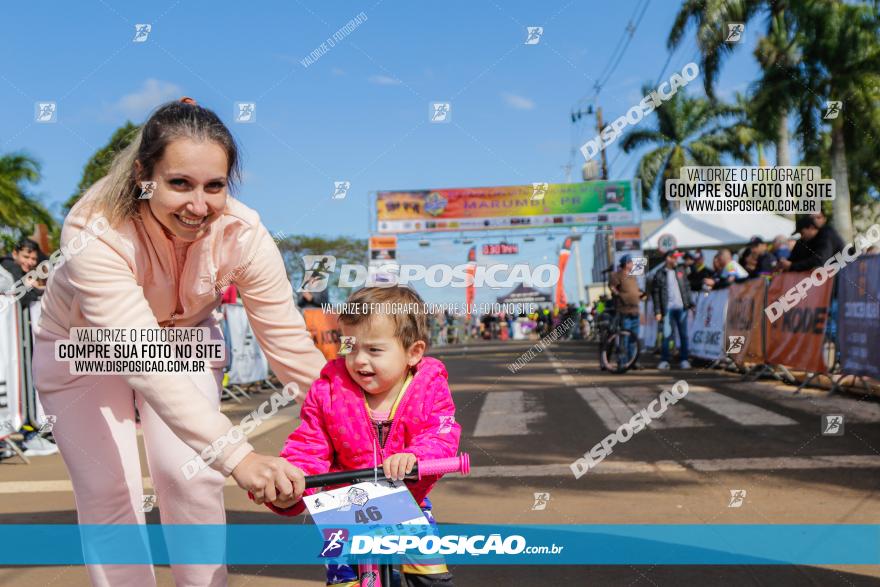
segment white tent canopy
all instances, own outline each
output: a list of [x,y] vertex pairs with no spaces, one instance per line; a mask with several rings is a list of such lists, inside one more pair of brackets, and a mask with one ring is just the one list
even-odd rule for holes
[[703,248],[713,248],[747,244],[752,237],[757,236],[769,242],[779,235],[790,236],[796,226],[794,221],[772,213],[752,214],[687,214],[677,211],[643,241],[643,250],[657,250],[662,236],[671,235],[675,240],[675,247],[680,249]]

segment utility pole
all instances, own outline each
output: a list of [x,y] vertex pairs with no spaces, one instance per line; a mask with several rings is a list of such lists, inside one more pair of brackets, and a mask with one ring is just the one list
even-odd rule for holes
[[601,152],[602,166],[602,180],[608,180],[607,160],[603,142],[602,143],[601,133],[603,128],[602,109],[601,107],[597,107],[596,111],[597,123],[597,129],[600,143],[602,146]]

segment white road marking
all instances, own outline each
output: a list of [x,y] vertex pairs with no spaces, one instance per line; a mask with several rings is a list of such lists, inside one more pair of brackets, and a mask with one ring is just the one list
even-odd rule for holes
[[[639,411],[647,407],[659,394],[652,391],[650,387],[638,386],[627,388],[620,388],[613,390],[607,387],[580,387],[576,390],[602,421],[608,431],[615,430]],[[658,429],[696,427],[703,427],[709,424],[699,419],[686,407],[679,403],[669,407],[662,417],[651,422],[650,427]]]
[[802,470],[812,469],[863,468],[880,468],[880,455],[843,455],[841,456],[786,457],[708,459],[685,460],[686,464],[699,471],[733,471],[791,469]]
[[[718,392],[708,386],[690,385],[687,394],[682,401],[691,402],[712,411],[721,416],[745,426],[764,426],[797,425],[796,421],[787,417],[765,409],[753,404],[735,399]],[[665,389],[669,386],[659,385],[660,389]]]
[[524,391],[499,391],[488,393],[479,414],[474,434],[475,437],[520,435],[529,435],[528,423],[546,418],[546,413],[541,406],[532,401],[528,406]]
[[556,367],[555,370],[557,373],[562,374],[567,374],[568,372],[568,370],[564,368]]
[[836,414],[844,414],[846,421],[873,423],[880,422],[880,403],[872,401],[860,401],[856,398],[842,395],[828,396],[826,391],[822,391],[817,393],[812,390],[805,390],[795,396],[790,388],[781,390],[764,382],[738,382],[727,385],[734,389],[767,396],[784,406],[815,415]]
[[564,374],[560,376],[562,380],[566,385],[572,386],[577,384],[576,383],[574,377],[569,374]]

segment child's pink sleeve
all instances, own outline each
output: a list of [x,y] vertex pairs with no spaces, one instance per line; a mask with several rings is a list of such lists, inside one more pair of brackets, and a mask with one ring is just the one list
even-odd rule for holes
[[[427,395],[430,411],[424,425],[411,439],[404,451],[415,455],[418,460],[453,457],[457,454],[462,427],[455,421],[455,407],[444,371],[443,376],[435,378],[431,383],[432,391]],[[420,503],[441,476],[425,476],[416,482],[407,483],[416,501]]]
[[[301,423],[290,435],[281,451],[280,456],[303,471],[307,476],[328,472],[333,461],[334,451],[330,437],[327,433],[321,403],[329,397],[329,382],[319,378],[312,386],[305,398],[300,415]],[[270,509],[282,515],[292,516],[300,514],[305,508],[304,503],[301,500],[288,509],[280,509],[270,503],[264,504]],[[304,495],[311,495],[318,489],[307,489]]]

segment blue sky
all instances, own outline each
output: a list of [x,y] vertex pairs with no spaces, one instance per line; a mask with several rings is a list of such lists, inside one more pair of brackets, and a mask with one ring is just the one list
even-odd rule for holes
[[[239,198],[258,211],[271,232],[367,237],[370,194],[378,190],[528,184],[534,181],[565,182],[564,165],[573,162],[572,179],[577,182],[583,160],[576,148],[596,133],[592,117],[573,127],[569,113],[578,100],[591,98],[595,79],[606,68],[627,24],[643,1],[595,2],[448,2],[432,5],[388,0],[359,3],[194,3],[182,1],[135,3],[83,0],[74,4],[11,3],[5,6],[0,31],[0,153],[24,150],[42,162],[43,180],[34,190],[53,211],[75,190],[85,162],[126,119],[139,123],[160,103],[188,94],[226,120],[242,147],[245,175]],[[641,100],[640,85],[656,81],[669,55],[664,43],[679,3],[666,0],[652,0],[624,56],[598,96],[608,122]],[[728,97],[758,77],[752,53],[761,23],[747,29],[740,50],[724,65],[718,86],[719,96]],[[401,262],[464,263],[468,246],[451,242],[452,236],[425,249],[404,241],[399,252]],[[504,262],[553,262],[562,239],[543,236],[527,244],[510,232],[506,240],[520,243],[521,255]],[[299,62],[361,11],[368,19],[307,68]],[[608,150],[611,179],[631,178],[639,156],[622,154],[614,144]],[[692,33],[670,60],[664,79],[696,56]],[[55,101],[58,105],[57,124],[34,123],[34,102]],[[429,124],[429,102],[451,101],[452,124]],[[235,101],[256,102],[256,124],[234,123],[233,112]],[[464,301],[461,289],[427,293],[435,301]],[[334,180],[352,181],[346,200],[331,200]],[[538,45],[525,45],[526,26],[544,26],[544,35]],[[135,23],[150,23],[153,28],[146,42],[133,44]],[[584,274],[589,282],[592,253],[591,237],[582,249]],[[573,267],[565,279],[569,297],[575,296]],[[503,292],[479,291],[477,301],[490,301]],[[688,91],[702,92],[700,79]]]

